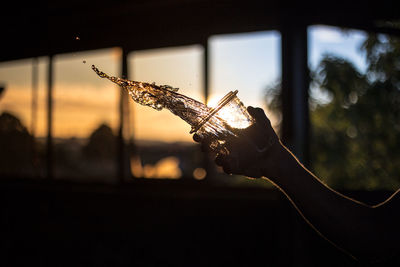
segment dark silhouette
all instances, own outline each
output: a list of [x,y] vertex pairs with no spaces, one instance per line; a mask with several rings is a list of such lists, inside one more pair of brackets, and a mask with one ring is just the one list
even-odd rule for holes
[[31,150],[33,139],[26,128],[17,117],[7,112],[3,112],[0,116],[0,175],[4,177],[17,176],[23,176],[32,172]]
[[[230,153],[228,155],[218,154],[215,160],[216,164],[222,166],[226,173],[244,175],[255,178],[265,177],[280,189],[287,197],[304,218],[317,232],[337,246],[351,255],[359,259],[371,261],[379,260],[388,257],[398,251],[397,241],[400,236],[398,226],[400,222],[398,216],[393,216],[400,207],[400,200],[398,192],[381,204],[374,206],[369,206],[340,194],[326,185],[317,177],[304,167],[288,149],[281,142],[272,128],[269,120],[262,109],[249,107],[248,112],[255,118],[256,123],[248,128],[238,132],[239,137],[232,137],[226,141],[226,146]],[[198,135],[194,135],[194,140],[202,143],[203,150],[208,148],[208,140],[201,140]]]
[[112,131],[112,130],[109,126],[105,124],[101,124],[90,136],[88,144],[83,148],[83,152],[84,156],[90,159],[103,160],[111,160],[115,158],[116,152],[116,138]]
[[5,91],[5,87],[4,87],[0,85],[0,99],[1,99]]

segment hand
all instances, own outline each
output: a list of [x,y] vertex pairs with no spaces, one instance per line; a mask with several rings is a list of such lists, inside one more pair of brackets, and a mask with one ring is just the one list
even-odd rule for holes
[[[216,164],[223,167],[224,171],[229,174],[240,174],[255,178],[263,177],[261,176],[265,175],[263,172],[264,163],[271,154],[271,152],[276,146],[280,146],[279,139],[273,129],[269,120],[261,108],[248,107],[247,109],[250,115],[255,119],[255,123],[248,128],[234,131],[237,136],[231,136],[225,140],[225,146],[227,153],[217,153],[215,160]],[[210,141],[202,139],[198,134],[193,136],[194,141],[201,142],[203,150],[207,150]]]

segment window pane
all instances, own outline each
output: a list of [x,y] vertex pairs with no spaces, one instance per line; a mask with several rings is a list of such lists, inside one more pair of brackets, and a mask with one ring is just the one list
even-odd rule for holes
[[[273,31],[262,32],[214,36],[209,39],[210,55],[210,95],[209,104],[212,105],[230,91],[239,90],[238,96],[246,106],[262,107],[270,119],[273,125],[279,124],[279,119],[268,105],[267,98],[267,93],[272,89],[277,89],[281,77],[280,42],[280,33]],[[221,177],[220,180],[229,181],[233,183],[244,184],[248,183],[247,179],[238,176],[236,180],[231,177]],[[268,185],[264,181],[260,181],[262,185]],[[255,184],[252,180],[250,184]]]
[[16,176],[24,178],[29,177],[43,177],[45,164],[44,159],[45,143],[43,138],[46,134],[46,117],[45,110],[46,84],[45,86],[46,76],[47,58],[39,58],[0,63],[0,136],[1,147],[0,154],[0,175],[5,176]]
[[59,55],[54,57],[54,116],[53,131],[55,139],[55,177],[63,179],[70,179],[87,182],[94,181],[115,182],[116,168],[116,128],[119,120],[118,115],[119,88],[111,83],[99,78],[91,69],[92,63],[108,73],[118,75],[121,56],[121,49],[107,49],[96,51]]
[[[201,168],[201,156],[190,134],[190,126],[185,122],[167,110],[157,111],[130,101],[130,107],[136,150],[131,160],[132,173],[135,177],[158,178],[193,178],[194,175],[203,179],[204,175],[198,175],[199,171],[195,172],[196,168]],[[200,45],[183,47],[169,48],[132,52],[129,56],[129,78],[137,81],[152,82],[161,85],[165,84],[180,88],[179,92],[200,101],[204,102],[202,95],[202,76],[203,49]]]
[[363,31],[346,29],[341,29],[336,27],[317,25],[308,28],[309,44],[309,64],[311,69],[317,68],[322,58],[328,55],[333,55],[347,60],[353,63],[358,70],[362,72],[366,72],[367,64],[365,55],[365,51],[360,48],[368,35]]
[[311,117],[313,138],[311,144],[312,165],[316,173],[330,185],[340,189],[397,189],[400,185],[398,177],[400,170],[400,143],[399,110],[400,106],[399,69],[398,56],[400,52],[400,44],[398,39],[383,35],[376,35],[354,30],[344,30],[337,28],[321,26],[314,26],[309,28],[309,64],[313,74],[313,80],[311,86]]

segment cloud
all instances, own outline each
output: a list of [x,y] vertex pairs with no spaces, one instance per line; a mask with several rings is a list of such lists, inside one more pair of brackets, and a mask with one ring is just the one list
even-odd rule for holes
[[329,27],[323,26],[325,27],[319,26],[313,27],[312,34],[316,40],[320,42],[331,43],[339,43],[343,41],[343,33],[338,29],[333,27]]

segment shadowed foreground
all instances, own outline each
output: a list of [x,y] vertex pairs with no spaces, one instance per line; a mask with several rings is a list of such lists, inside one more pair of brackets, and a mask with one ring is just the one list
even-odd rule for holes
[[[225,265],[236,266],[296,266],[304,264],[308,266],[358,266],[358,263],[342,253],[321,238],[306,225],[284,197],[277,190],[258,188],[243,188],[211,187],[204,183],[177,183],[173,181],[136,181],[132,184],[116,187],[100,185],[81,185],[58,182],[6,181],[2,180],[0,188],[1,192],[1,250],[3,255],[0,264],[4,266],[36,264],[43,266],[217,266]],[[388,192],[352,192],[353,196],[373,203],[384,199]]]

